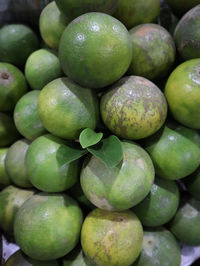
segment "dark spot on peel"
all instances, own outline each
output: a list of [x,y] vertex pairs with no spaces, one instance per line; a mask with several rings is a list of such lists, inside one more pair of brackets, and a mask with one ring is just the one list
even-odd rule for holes
[[4,79],[9,79],[9,75],[7,73],[3,72],[1,75],[1,78]]

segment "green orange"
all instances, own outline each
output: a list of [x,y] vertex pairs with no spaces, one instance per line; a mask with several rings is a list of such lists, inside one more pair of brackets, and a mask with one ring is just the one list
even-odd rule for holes
[[200,92],[199,88],[200,80],[200,59],[195,59],[189,60],[181,64],[173,71],[169,77],[165,87],[165,95],[171,112],[173,116],[177,121],[186,126],[192,128],[200,129],[200,121],[199,119],[200,115],[200,111],[199,107],[200,103]]
[[14,109],[14,107],[17,101],[25,94],[27,90],[27,86],[25,78],[23,74],[18,68],[13,65],[6,63],[0,63],[0,111],[8,111]]
[[199,167],[196,171],[189,176],[184,179],[183,181],[186,187],[188,192],[195,198],[198,200],[200,200],[200,169]]
[[10,177],[9,177],[5,168],[5,160],[8,150],[8,148],[0,148],[0,189],[11,184],[11,182]]
[[121,212],[110,212],[103,210],[99,209],[95,209],[88,215],[84,221],[82,228],[81,235],[81,243],[84,253],[89,260],[96,265],[113,266],[117,265],[120,266],[129,266],[135,261],[139,254],[141,250],[142,246],[143,234],[143,230],[141,224],[139,220],[133,212],[129,210]]
[[175,14],[179,16],[181,16],[188,11],[200,3],[199,0],[191,0],[187,1],[183,0],[166,0],[167,4],[169,5],[173,12]]
[[112,16],[106,14],[95,12],[87,13],[73,20],[65,29],[61,38],[59,48],[59,57],[63,71],[70,78],[82,86],[92,88],[103,88],[116,81],[124,75],[130,65],[132,53],[132,46],[129,34],[127,30],[123,24]]
[[31,258],[43,261],[56,259],[64,256],[72,250],[76,245],[78,241],[81,228],[82,220],[83,219],[81,210],[75,200],[63,193],[43,193],[43,192],[33,196],[23,204],[17,213],[14,225],[14,233],[16,242],[21,248],[23,252]]
[[62,261],[63,265],[64,266],[93,266],[93,264],[89,262],[89,261],[85,255],[84,254],[79,245],[68,254],[64,257]]
[[97,96],[89,89],[81,87],[69,79],[70,78],[64,77],[66,78],[60,78],[53,81],[46,85],[42,90],[39,96],[38,103],[38,110],[39,116],[45,128],[51,133],[56,136],[66,139],[78,139],[79,135],[83,129],[88,128],[95,129],[98,123],[99,119],[99,106]]

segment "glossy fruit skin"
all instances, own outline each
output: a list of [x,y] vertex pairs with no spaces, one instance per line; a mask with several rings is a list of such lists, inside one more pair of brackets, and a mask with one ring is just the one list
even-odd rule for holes
[[145,148],[148,152],[154,164],[156,175],[160,176],[159,177],[171,180],[175,180],[180,179],[187,176],[196,170],[199,165],[200,161],[200,151],[199,147],[188,138],[187,138],[179,132],[175,131],[165,125],[159,132],[149,138],[145,140]]
[[[51,81],[62,76],[62,72],[59,60],[55,52],[51,50],[47,49],[39,49],[31,54],[28,58],[26,62],[25,69],[25,75],[28,82],[31,88],[35,90],[40,90]],[[38,73],[38,69],[39,71],[39,76]]]
[[20,250],[17,251],[9,257],[10,258],[6,261],[5,266],[59,266],[59,262],[55,260],[49,261],[40,261],[32,259],[28,257]]
[[117,9],[113,16],[114,16],[118,19],[129,29],[140,24],[148,23],[156,21],[156,19],[159,15],[160,9],[160,1],[158,0],[141,0],[137,1],[133,0],[119,0],[118,8]]
[[68,19],[61,13],[56,4],[54,0],[53,2],[51,2],[42,10],[39,21],[39,27],[41,35],[46,44],[53,49],[58,49],[60,39],[65,28],[70,21],[69,19]]
[[60,78],[53,81],[46,85],[42,90],[39,96],[38,103],[38,110],[39,116],[45,128],[51,133],[56,136],[66,139],[78,139],[79,135],[83,129],[88,128],[95,129],[98,123],[99,119],[99,106],[97,96],[89,89],[81,87],[69,79],[70,78],[64,77],[66,78]]
[[83,14],[91,12],[99,12],[111,14],[116,10],[118,4],[118,0],[83,0],[85,1],[79,0],[55,0],[56,3],[58,7],[61,11],[67,18],[74,19]]
[[[178,210],[172,221],[170,223],[169,228],[172,233],[173,233],[178,240],[187,245],[199,245],[200,243],[199,226],[200,228],[200,201],[196,199],[191,197],[185,196],[186,197],[182,197],[182,201]],[[188,228],[190,229],[188,234]]]
[[200,200],[200,169],[199,167],[196,171],[189,176],[184,179],[183,181],[186,187],[188,192],[195,198],[198,200]]
[[8,150],[8,148],[0,148],[0,189],[5,187],[11,184],[11,182],[10,177],[9,177],[5,168],[5,160]]
[[200,120],[199,122],[200,112],[199,108],[200,102],[200,92],[199,88],[200,78],[200,59],[192,59],[181,64],[173,71],[169,77],[165,87],[165,96],[167,100],[170,110],[173,116],[177,121],[186,126],[192,128],[196,129],[200,129]]
[[154,184],[153,184],[150,192],[145,199],[133,208],[133,210],[144,226],[154,227],[155,226],[160,226],[168,222],[175,214],[177,210],[179,203],[179,191],[178,187],[174,181],[165,180],[160,178],[156,178]]
[[148,24],[143,24],[135,27],[129,31],[131,36],[132,44],[132,61],[128,72],[129,74],[141,76],[151,80],[157,79],[161,79],[169,74],[169,72],[175,60],[176,50],[175,45],[173,39],[166,29],[156,24]]
[[25,139],[21,139],[16,142],[10,146],[6,155],[5,162],[5,166],[7,174],[8,172],[9,177],[14,184],[18,186],[23,188],[27,188],[32,187],[32,185],[28,179],[28,176],[27,171],[25,165],[25,157],[27,150],[29,147],[30,143],[29,141]]
[[25,94],[27,90],[27,86],[25,78],[23,74],[18,68],[13,65],[6,63],[0,63],[0,111],[9,111],[13,109],[17,101]]
[[101,98],[100,107],[101,114],[104,124],[109,128],[111,132],[123,138],[132,140],[141,139],[149,136],[153,134],[158,131],[165,121],[167,114],[167,104],[164,96],[157,86],[150,81],[142,77],[136,76],[128,76],[121,79],[110,87],[110,89],[105,92]]
[[198,5],[192,9],[185,14],[179,22],[176,27],[174,34],[174,38],[178,52],[183,60],[187,60],[191,59],[198,58],[200,57],[199,45],[200,39],[199,26],[200,28],[200,5]]
[[18,133],[13,121],[12,117],[6,113],[0,112],[0,147],[8,146],[9,145],[15,141],[19,138],[19,133]]
[[169,231],[162,227],[157,227],[159,228],[149,229],[144,231],[143,244],[142,250],[140,255],[136,262],[132,265],[135,266],[155,266],[153,265],[161,266],[165,265],[166,266],[180,266],[181,260],[181,255],[179,246],[174,236]]
[[74,248],[78,242],[83,218],[81,210],[75,200],[63,193],[46,193],[42,192],[36,195],[35,195],[25,202],[18,212],[14,224],[14,233],[16,242],[21,248],[23,252],[31,258],[43,261],[56,259],[64,256]]
[[29,190],[16,187],[12,185],[9,185],[0,192],[0,227],[6,232],[11,235],[13,234],[13,227],[15,218],[18,211],[22,204],[34,194],[36,192],[33,190]]
[[146,197],[150,190],[154,181],[154,168],[151,160],[148,154],[139,146],[133,143],[124,141],[122,142],[123,152],[123,160],[116,166],[112,168],[107,167],[102,161],[94,156],[86,158],[82,168],[80,180],[83,191],[86,196],[93,204],[99,208],[110,211],[120,211],[128,209],[136,205]]
[[169,5],[173,12],[175,14],[180,17],[185,13],[200,3],[199,0],[192,0],[188,1],[182,0],[166,0],[167,4]]
[[22,66],[24,65],[27,58],[32,52],[38,48],[39,44],[38,39],[36,35],[32,30],[32,29],[27,26],[20,24],[9,24],[11,25],[6,25],[1,28],[0,31],[0,57],[2,62],[7,62],[18,66]]
[[77,181],[79,172],[79,161],[77,160],[70,163],[66,163],[65,159],[66,153],[65,145],[68,143],[52,135],[48,134],[48,135],[41,136],[39,137],[31,143],[28,149],[25,160],[25,165],[27,170],[29,181],[38,189],[47,192],[60,192],[65,190],[72,186]]
[[22,135],[29,140],[33,140],[41,135],[43,135],[46,131],[40,120],[38,113],[38,99],[40,92],[39,90],[35,90],[27,93],[18,101],[15,107],[14,112],[14,118],[15,124],[18,130],[21,134]]
[[135,261],[139,254],[141,250],[142,246],[143,230],[141,224],[139,220],[132,211],[128,210],[121,212],[110,212],[103,210],[99,209],[95,209],[88,215],[84,221],[82,228],[81,235],[81,243],[84,253],[89,260],[96,265],[112,266],[116,265],[121,266],[129,266]]
[[132,55],[132,46],[130,37],[128,31],[122,23],[113,17],[106,14],[95,12],[88,13],[81,16],[72,21],[66,28],[61,38],[59,48],[59,57],[63,71],[70,78],[82,86],[97,89],[103,88],[111,84],[123,76],[127,70],[130,64]]

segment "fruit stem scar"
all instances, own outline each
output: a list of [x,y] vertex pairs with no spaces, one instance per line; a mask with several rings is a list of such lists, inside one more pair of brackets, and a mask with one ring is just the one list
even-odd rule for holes
[[1,78],[4,79],[9,79],[9,75],[7,73],[3,72],[1,75]]

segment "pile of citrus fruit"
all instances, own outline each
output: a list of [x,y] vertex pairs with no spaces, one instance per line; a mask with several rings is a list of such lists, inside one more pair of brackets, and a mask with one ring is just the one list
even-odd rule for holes
[[200,128],[200,1],[166,0],[166,2],[157,0],[58,0],[48,3],[40,15],[38,35],[28,25],[16,24],[3,25],[0,30],[0,227],[4,235],[16,243],[20,249],[5,262],[5,266],[55,266],[59,265],[88,266],[179,266],[181,262],[180,243],[194,246],[200,243]]

